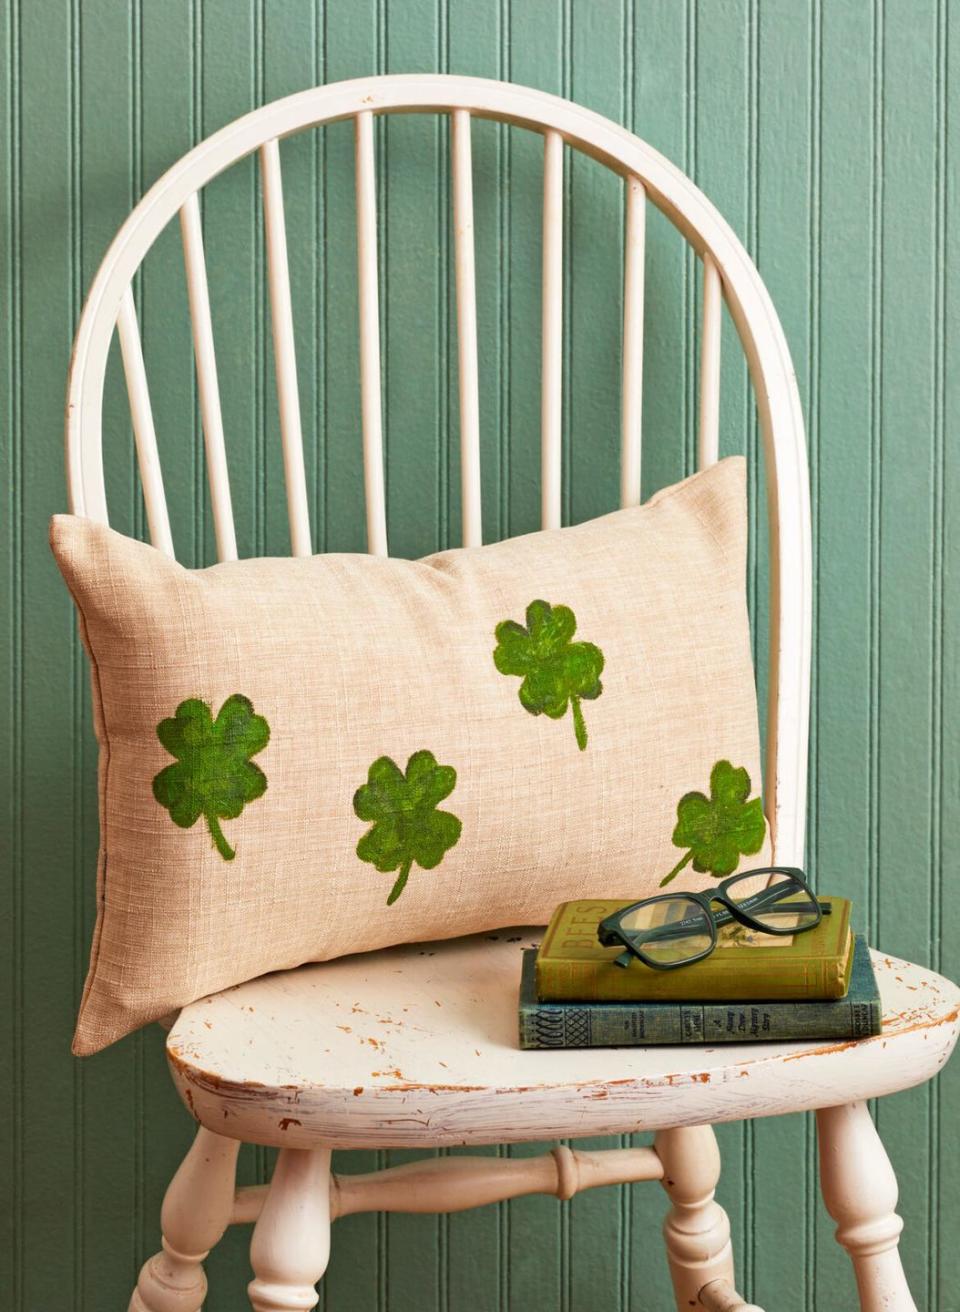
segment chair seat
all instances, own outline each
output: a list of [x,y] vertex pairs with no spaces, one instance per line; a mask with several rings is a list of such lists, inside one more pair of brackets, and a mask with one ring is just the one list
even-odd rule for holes
[[503,1143],[659,1129],[813,1109],[885,1094],[924,1082],[944,1065],[957,1039],[960,989],[932,971],[874,951],[884,1015],[882,1035],[857,1041],[523,1051],[517,1047],[517,998],[521,949],[536,941],[541,930],[519,929],[435,943],[409,945],[275,973],[198,1001],[183,1010],[167,1037],[167,1052],[176,1085],[196,1120],[221,1135],[274,1146],[388,1147]]

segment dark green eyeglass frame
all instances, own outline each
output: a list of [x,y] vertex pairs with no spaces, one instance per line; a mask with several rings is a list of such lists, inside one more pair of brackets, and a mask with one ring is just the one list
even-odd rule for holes
[[[605,946],[621,945],[627,950],[615,959],[618,966],[627,967],[636,959],[655,970],[671,970],[687,966],[710,955],[717,946],[717,929],[733,921],[762,933],[787,936],[816,928],[824,914],[831,914],[831,903],[817,900],[799,867],[771,866],[741,872],[726,879],[713,890],[699,892],[677,891],[650,897],[624,907],[599,922],[597,932],[600,943]],[[703,910],[711,928],[711,942],[706,949],[681,960],[667,962],[653,958],[642,951],[642,943],[686,936],[703,925],[700,917],[690,918],[638,932],[623,929],[622,920],[642,907],[679,898],[697,902]],[[749,913],[768,908],[783,899],[796,896],[797,892],[805,892],[811,901],[792,904],[798,910],[816,909],[816,919],[808,925],[776,928],[757,920]],[[729,895],[728,889],[745,878],[778,874],[792,877],[793,883],[774,884],[736,903]],[[724,910],[714,911],[712,902],[720,902]]]

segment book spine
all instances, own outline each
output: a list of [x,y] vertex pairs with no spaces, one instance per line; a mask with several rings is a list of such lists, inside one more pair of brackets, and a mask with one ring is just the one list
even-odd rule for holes
[[834,1002],[734,1003],[607,1003],[591,1005],[523,1002],[520,1007],[520,1046],[525,1049],[720,1043],[726,1042],[855,1039],[880,1033],[881,1013],[879,1001],[858,1002],[843,1000]]

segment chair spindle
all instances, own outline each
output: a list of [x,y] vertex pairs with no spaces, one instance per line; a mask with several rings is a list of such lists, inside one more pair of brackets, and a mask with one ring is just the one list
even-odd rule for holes
[[260,150],[260,159],[264,209],[264,222],[277,389],[292,553],[296,556],[308,556],[313,552],[307,494],[298,385],[290,281],[279,148],[279,142],[275,138],[264,143]]
[[645,238],[646,192],[640,179],[631,175],[626,182],[626,208],[622,368],[623,372],[621,418],[622,429],[620,505],[625,507],[639,504],[641,495],[643,341],[645,273]]
[[716,463],[719,455],[720,366],[722,290],[720,272],[712,256],[708,253],[704,256],[702,324],[700,369],[700,405],[698,443],[698,469],[704,469]]
[[482,527],[478,363],[471,136],[471,119],[468,110],[455,109],[452,114],[452,163],[456,282],[461,453],[462,537],[464,546],[482,545]]
[[372,111],[366,110],[355,116],[356,183],[360,337],[361,403],[368,552],[382,556],[388,555],[386,525],[385,486],[383,455],[377,241],[376,184]]
[[139,470],[151,542],[157,548],[171,558],[175,556],[162,476],[132,287],[128,285],[123,294],[117,320],[117,328],[131,412]]
[[196,193],[192,193],[180,210],[181,229],[207,467],[218,559],[222,561],[238,559],[226,456],[224,436],[199,204]]
[[547,130],[544,135],[542,272],[542,324],[541,419],[542,527],[546,529],[561,527],[562,383],[563,308],[562,303],[563,191],[563,138],[557,130]]

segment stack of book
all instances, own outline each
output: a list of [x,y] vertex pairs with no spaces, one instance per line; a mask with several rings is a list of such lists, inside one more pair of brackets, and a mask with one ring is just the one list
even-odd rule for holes
[[627,899],[566,902],[557,907],[540,947],[524,950],[519,1005],[520,1046],[526,1049],[823,1039],[848,1040],[880,1033],[880,999],[866,940],[850,930],[850,901],[830,897],[831,912],[811,931],[784,937],[759,933],[734,923],[719,929],[717,948],[705,959],[675,970],[656,970],[636,961],[625,969],[614,963],[622,948],[601,946],[597,939],[597,923],[627,904]]

